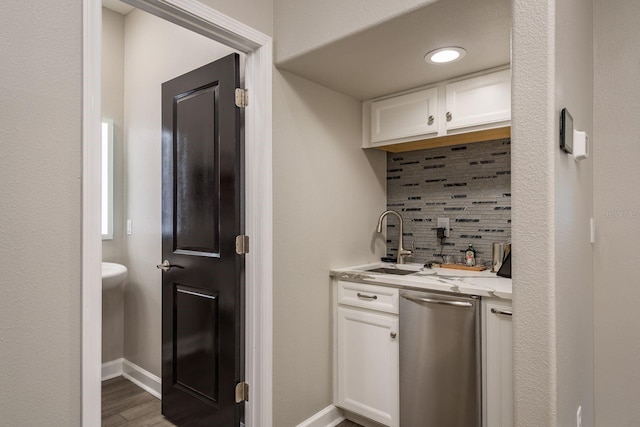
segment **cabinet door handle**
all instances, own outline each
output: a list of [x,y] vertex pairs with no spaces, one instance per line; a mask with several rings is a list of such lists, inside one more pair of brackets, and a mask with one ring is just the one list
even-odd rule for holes
[[397,333],[395,332],[390,332],[390,337],[394,339],[397,337]]
[[372,300],[377,300],[377,295],[368,295],[360,293],[357,293],[357,296],[360,298]]
[[512,316],[512,312],[510,311],[501,310],[493,308],[491,308],[491,313],[501,315]]
[[446,115],[446,119],[448,122],[452,120],[452,114],[451,112],[447,112]]
[[429,115],[428,118],[428,125],[432,125],[434,121],[434,117],[433,115]]

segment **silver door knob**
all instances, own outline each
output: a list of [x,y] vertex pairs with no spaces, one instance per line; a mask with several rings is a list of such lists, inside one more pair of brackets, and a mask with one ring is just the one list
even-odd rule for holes
[[447,121],[451,121],[452,119],[452,114],[451,112],[447,112],[446,115],[446,119]]
[[395,339],[397,335],[396,332],[391,332],[390,335],[391,338]]
[[433,115],[429,115],[428,118],[428,125],[432,125],[434,121],[434,117]]
[[157,268],[162,270],[166,272],[167,271],[168,271],[173,267],[179,267],[175,265],[173,265],[169,262],[170,261],[165,259],[162,263],[156,266]]

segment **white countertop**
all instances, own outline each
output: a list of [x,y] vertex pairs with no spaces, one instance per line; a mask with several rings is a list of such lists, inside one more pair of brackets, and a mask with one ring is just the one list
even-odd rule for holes
[[[442,268],[423,268],[423,264],[399,264],[378,262],[370,264],[334,269],[330,270],[330,275],[340,279],[361,281],[365,283],[407,288],[441,291],[506,299],[512,299],[512,279],[499,277],[488,270],[478,272],[474,271],[459,270]],[[387,274],[367,271],[378,267],[397,268],[415,271],[415,273],[405,275]]]

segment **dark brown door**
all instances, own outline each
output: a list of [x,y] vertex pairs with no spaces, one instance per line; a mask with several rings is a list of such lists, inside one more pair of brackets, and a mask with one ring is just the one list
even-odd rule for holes
[[162,289],[162,414],[178,426],[239,426],[244,405],[235,403],[235,385],[243,379],[243,280],[244,258],[235,252],[235,238],[243,232],[242,201],[242,146],[240,138],[240,111],[235,105],[235,89],[239,87],[239,58],[236,53],[166,82],[162,85],[163,239],[162,248],[164,264]]

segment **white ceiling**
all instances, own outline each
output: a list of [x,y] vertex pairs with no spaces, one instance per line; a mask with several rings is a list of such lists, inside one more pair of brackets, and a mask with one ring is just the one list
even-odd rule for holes
[[102,6],[120,14],[125,15],[134,9],[134,7],[124,3],[117,0],[102,0]]
[[[510,0],[440,0],[435,3],[383,23],[295,58],[276,64],[280,68],[294,73],[360,100],[368,99],[429,84],[510,63]],[[431,50],[446,46],[460,46],[467,50],[466,56],[460,61],[443,65],[429,65],[424,60],[424,55]]]

